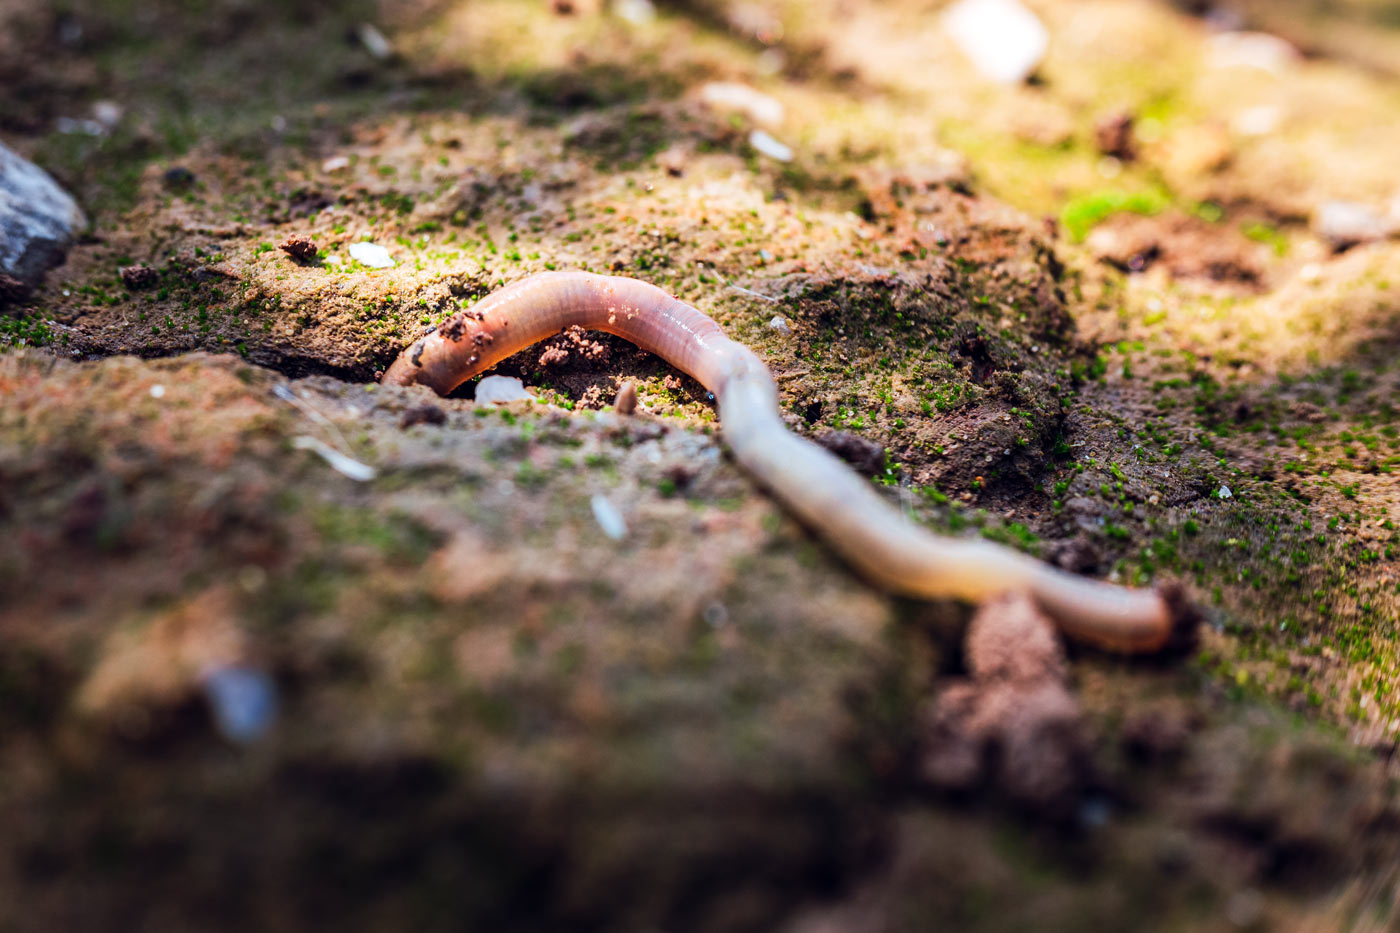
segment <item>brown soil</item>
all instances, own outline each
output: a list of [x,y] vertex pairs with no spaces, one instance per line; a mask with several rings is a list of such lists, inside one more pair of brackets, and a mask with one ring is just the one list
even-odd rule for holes
[[[988,86],[953,49],[927,4],[665,3],[640,27],[596,3],[177,4],[0,2],[0,134],[72,189],[95,222],[44,285],[0,314],[0,668],[0,929],[841,929],[1383,929],[1395,924],[1400,585],[1396,241],[1333,250],[1308,228],[1313,210],[1335,198],[1386,211],[1396,193],[1396,77],[1365,63],[1397,40],[1380,3],[1247,5],[1250,25],[1278,29],[1305,47],[1270,70],[1223,63],[1207,23],[1166,3],[1036,1],[1053,43],[1032,85]],[[408,341],[501,284],[552,267],[645,277],[695,304],[762,355],[778,379],[788,426],[836,446],[911,516],[943,533],[989,537],[1105,580],[1181,583],[1208,615],[1200,653],[1136,664],[1058,645],[1025,609],[915,603],[886,597],[856,580],[727,460],[704,389],[620,340],[571,331],[504,364],[542,399],[495,408],[372,381]],[[274,726],[241,745],[221,735],[209,672],[232,663],[269,674],[280,701]],[[774,134],[797,152],[780,164],[751,147],[751,117],[705,106],[701,85],[748,82],[784,105]],[[397,265],[373,270],[348,258],[365,238],[389,249]],[[596,496],[624,519],[620,541],[605,532]],[[361,24],[386,34],[394,54],[371,54]],[[101,112],[121,115],[100,134],[71,129]],[[636,414],[610,408],[626,382],[636,384]]]

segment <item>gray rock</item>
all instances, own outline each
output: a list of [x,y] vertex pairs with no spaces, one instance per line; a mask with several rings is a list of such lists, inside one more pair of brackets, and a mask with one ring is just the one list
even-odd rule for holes
[[86,224],[86,219],[72,198],[45,172],[0,143],[0,274],[9,276],[29,287],[35,287],[49,268],[61,263],[75,233]]

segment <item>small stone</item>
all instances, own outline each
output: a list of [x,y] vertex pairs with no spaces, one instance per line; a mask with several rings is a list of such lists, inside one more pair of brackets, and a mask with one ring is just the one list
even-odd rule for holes
[[328,158],[323,162],[321,168],[324,173],[333,173],[341,171],[350,166],[350,159],[346,156],[342,155]]
[[606,536],[613,540],[620,541],[626,536],[628,530],[625,520],[620,512],[612,502],[601,494],[595,494],[591,499],[591,508],[595,519]]
[[1233,498],[1233,494],[1228,486],[1222,485],[1217,492],[1217,497],[1222,500]]
[[99,100],[93,104],[93,118],[107,130],[113,129],[120,121],[124,113],[123,109],[116,101],[106,100]]
[[1240,67],[1252,67],[1274,74],[1282,73],[1300,60],[1301,56],[1295,47],[1279,37],[1260,32],[1234,31],[1216,34],[1209,39],[1209,65],[1217,68]]
[[1120,112],[1101,119],[1096,125],[1095,130],[1096,143],[1102,153],[1124,162],[1132,161],[1136,155],[1133,136],[1134,117],[1131,113]]
[[162,177],[166,187],[172,190],[183,191],[193,186],[196,180],[195,174],[187,168],[182,166],[175,166],[166,170]]
[[394,53],[391,43],[377,27],[369,23],[360,23],[355,29],[355,35],[371,56],[380,61],[386,61],[392,58]]
[[614,0],[613,11],[620,18],[636,26],[644,26],[653,22],[656,17],[656,9],[651,0]]
[[494,375],[480,379],[475,391],[475,400],[477,404],[506,404],[517,401],[536,401],[535,397],[528,392],[519,378]]
[[143,264],[119,268],[119,275],[125,287],[132,291],[148,288],[157,283],[159,279],[159,274],[157,270]]
[[396,263],[385,248],[376,244],[364,241],[360,241],[351,244],[348,251],[351,258],[370,268],[385,268],[394,267]]
[[768,322],[768,327],[776,332],[785,336],[790,335],[792,331],[790,325],[785,317],[781,315],[776,315]]
[[86,224],[86,219],[74,201],[47,173],[0,143],[0,273],[30,288],[37,286],[47,270],[62,261],[76,232]]
[[1312,219],[1312,226],[1315,233],[1330,244],[1334,250],[1341,250],[1359,244],[1383,239],[1395,232],[1398,224],[1366,204],[1343,201],[1328,201],[1319,206]]
[[761,154],[780,162],[790,162],[795,157],[792,149],[778,140],[770,134],[763,130],[755,130],[750,133],[749,140],[750,145]]
[[79,134],[91,136],[104,136],[107,129],[98,121],[91,119],[76,119],[68,117],[58,117],[55,122],[55,127],[58,132],[66,134]]
[[942,23],[944,31],[984,77],[1003,84],[1020,84],[1030,77],[1045,56],[1049,42],[1049,32],[1037,16],[1016,0],[959,0],[944,12]]
[[286,253],[298,262],[309,262],[315,259],[318,253],[318,248],[314,242],[309,239],[302,237],[291,236],[279,245],[279,249]]

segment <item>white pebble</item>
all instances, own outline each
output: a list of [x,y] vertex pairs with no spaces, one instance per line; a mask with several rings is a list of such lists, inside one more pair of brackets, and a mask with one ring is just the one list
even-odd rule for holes
[[371,242],[359,241],[351,244],[348,251],[351,258],[368,267],[375,268],[386,268],[397,265],[385,248]]
[[786,318],[781,315],[776,315],[768,323],[769,328],[783,335],[789,335],[791,332],[791,328]]
[[591,507],[595,519],[606,536],[615,541],[621,541],[626,535],[628,530],[625,520],[620,512],[612,502],[601,494],[595,494],[591,499]]
[[738,82],[709,82],[700,89],[700,100],[706,105],[717,110],[742,112],[756,123],[772,126],[780,124],[784,117],[784,107],[777,99]]
[[765,131],[761,130],[755,130],[750,133],[749,140],[750,145],[760,153],[780,162],[791,162],[794,156],[793,150]]
[[65,117],[58,117],[55,122],[55,127],[60,133],[69,134],[80,134],[92,136],[103,136],[107,129],[99,121],[88,119],[76,119]]
[[166,392],[166,387],[162,384],[157,384],[150,387],[149,394],[152,399],[158,399],[163,398]]
[[1233,498],[1233,494],[1228,486],[1222,485],[1217,493],[1218,498],[1222,500]]
[[322,164],[321,168],[324,173],[334,173],[348,168],[350,164],[350,160],[347,156],[341,155],[331,157],[325,160]]
[[516,401],[536,401],[535,397],[526,390],[521,380],[514,377],[493,375],[482,378],[475,389],[475,401],[479,404],[505,404]]
[[615,14],[624,20],[634,25],[641,26],[649,24],[655,20],[656,12],[654,4],[649,0],[615,0],[613,7]]
[[1250,67],[1274,74],[1281,73],[1298,61],[1301,57],[1294,46],[1277,36],[1260,32],[1237,31],[1216,34],[1209,39],[1209,64],[1215,68]]
[[1322,203],[1316,210],[1312,219],[1312,226],[1315,232],[1335,248],[1342,248],[1353,245],[1383,239],[1395,231],[1396,223],[1368,205],[1354,202],[1334,200]]
[[106,100],[99,100],[93,104],[93,116],[96,121],[108,129],[115,127],[125,113],[123,109],[116,101]]
[[371,56],[379,60],[387,60],[393,56],[393,48],[389,41],[379,29],[370,23],[361,23],[356,28],[356,34],[359,39]]
[[1037,16],[1016,0],[960,0],[944,12],[942,23],[945,32],[984,77],[997,82],[1014,85],[1025,81],[1034,71],[1046,54],[1049,42],[1049,32]]

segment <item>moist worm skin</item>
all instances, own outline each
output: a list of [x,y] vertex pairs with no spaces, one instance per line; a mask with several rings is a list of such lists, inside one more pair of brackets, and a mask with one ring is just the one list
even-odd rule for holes
[[1129,653],[1158,651],[1191,634],[1192,613],[1178,597],[1158,591],[1115,586],[1076,576],[990,541],[941,537],[909,521],[868,483],[822,447],[789,432],[778,414],[778,390],[766,366],[747,348],[727,338],[714,320],[652,285],[630,278],[564,271],[536,274],[494,293],[409,346],[385,373],[384,384],[421,384],[443,394],[522,349],[574,325],[615,334],[659,356],[698,380],[717,397],[724,438],[742,467],[871,583],[905,596],[980,601],[1012,589],[1028,593],[1068,636],[1110,651]]

